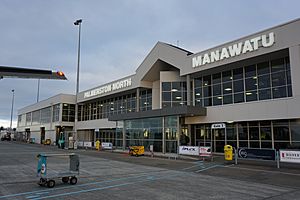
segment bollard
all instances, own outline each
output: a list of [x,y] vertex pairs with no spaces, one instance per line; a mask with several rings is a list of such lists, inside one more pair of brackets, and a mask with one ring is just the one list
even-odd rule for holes
[[238,156],[236,147],[235,149],[235,165],[237,165]]

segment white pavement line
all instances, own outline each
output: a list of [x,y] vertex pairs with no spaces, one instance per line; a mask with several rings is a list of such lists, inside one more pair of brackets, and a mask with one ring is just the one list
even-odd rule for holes
[[218,167],[224,167],[221,165],[212,165],[212,166],[199,170],[195,171],[196,173],[208,170],[209,169],[215,168]]
[[262,170],[260,169],[253,169],[244,167],[240,167],[232,165],[228,166],[224,166],[224,167],[231,168],[236,168],[252,171],[266,172],[268,173],[283,174],[287,175],[300,176],[300,174],[294,173],[285,172],[277,171]]
[[184,168],[181,170],[186,170],[191,169],[197,167],[199,167],[199,165],[195,165],[190,167]]

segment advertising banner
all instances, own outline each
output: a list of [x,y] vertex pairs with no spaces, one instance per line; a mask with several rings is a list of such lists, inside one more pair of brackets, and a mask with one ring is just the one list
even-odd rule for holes
[[279,150],[280,158],[280,162],[298,163],[300,164],[300,151],[286,150]]
[[206,157],[208,157],[212,155],[211,148],[212,147],[200,146],[199,149],[199,156]]
[[238,158],[248,159],[252,159],[269,160],[275,160],[276,158],[276,151],[272,149],[265,149],[247,148],[238,148]]
[[199,154],[199,147],[197,146],[179,146],[179,154],[186,155],[193,155],[198,156]]
[[84,147],[92,147],[92,142],[84,142]]
[[101,144],[102,149],[107,149],[112,150],[113,148],[113,144],[111,143],[104,142],[102,143]]

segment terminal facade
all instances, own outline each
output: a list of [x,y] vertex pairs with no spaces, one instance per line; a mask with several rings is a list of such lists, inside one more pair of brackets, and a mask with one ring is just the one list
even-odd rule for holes
[[78,141],[100,141],[113,143],[114,147],[124,149],[133,145],[144,145],[146,150],[153,144],[154,151],[166,153],[176,153],[179,145],[206,146],[212,146],[213,152],[222,152],[225,144],[229,144],[235,147],[264,148],[277,149],[300,145],[300,18],[215,47],[196,53],[166,43],[158,42],[138,67],[134,74],[79,93],[77,98],[78,108],[78,121],[74,119],[75,96],[62,94],[19,110],[18,131],[28,134],[39,142],[47,137],[56,140],[57,132],[64,130],[72,130],[76,124]]

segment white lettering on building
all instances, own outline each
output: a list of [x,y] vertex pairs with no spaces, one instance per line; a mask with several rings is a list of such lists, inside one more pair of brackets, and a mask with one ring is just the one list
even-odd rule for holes
[[233,57],[250,52],[257,50],[261,47],[268,48],[266,47],[271,47],[275,42],[274,32],[270,32],[269,34],[262,35],[245,41],[243,42],[237,43],[227,47],[224,47],[221,49],[200,55],[197,56],[192,58],[192,67],[194,68],[219,61]]
[[84,94],[84,98],[88,98],[94,96],[103,94],[117,90],[124,88],[129,87],[132,85],[131,78],[127,78],[129,79],[126,79],[103,86],[100,87],[86,92]]

